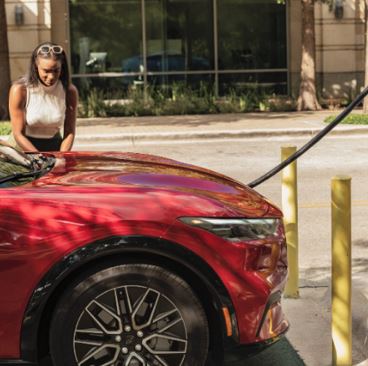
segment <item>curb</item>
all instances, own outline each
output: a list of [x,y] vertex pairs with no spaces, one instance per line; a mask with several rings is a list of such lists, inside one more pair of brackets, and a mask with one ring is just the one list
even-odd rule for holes
[[[302,128],[292,128],[287,130],[279,129],[264,129],[256,130],[252,129],[236,130],[197,131],[169,132],[145,133],[141,132],[106,134],[77,134],[77,141],[105,141],[132,140],[130,141],[165,140],[178,140],[201,139],[247,138],[274,137],[294,137],[313,136],[320,132],[323,128],[310,128],[306,129]],[[345,136],[368,134],[368,127],[341,127],[329,132],[329,135],[338,136]]]
[[[305,128],[275,129],[251,129],[229,130],[197,131],[186,131],[154,132],[150,133],[138,132],[128,132],[104,134],[89,134],[83,133],[83,128],[79,128],[79,134],[77,131],[76,142],[118,141],[127,140],[133,143],[139,141],[155,141],[164,140],[168,141],[183,140],[213,139],[258,138],[264,137],[268,138],[277,137],[312,137],[321,131],[323,127],[319,128]],[[356,126],[352,127],[338,126],[337,128],[329,132],[328,135],[333,136],[355,136],[368,134],[368,127]],[[3,134],[0,139],[7,140],[8,136]]]

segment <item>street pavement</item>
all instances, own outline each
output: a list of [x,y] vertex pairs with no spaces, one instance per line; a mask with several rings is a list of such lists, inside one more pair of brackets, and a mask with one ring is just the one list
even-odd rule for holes
[[[77,136],[74,150],[119,150],[146,144],[184,143],[190,141],[210,140],[229,141],[240,139],[258,140],[265,142],[284,137],[312,137],[325,126],[324,119],[331,114],[337,115],[340,111],[321,111],[317,112],[267,113],[150,117],[99,118],[77,120]],[[240,352],[226,356],[226,366],[286,366],[291,365],[324,366],[331,365],[332,346],[331,333],[330,285],[325,281],[314,283],[301,284],[299,299],[283,299],[283,308],[291,324],[287,337],[260,354],[250,357],[246,357]],[[368,366],[368,310],[367,291],[353,290],[353,365]],[[342,137],[352,136],[368,138],[368,126],[339,125],[329,134]]]
[[[302,138],[306,140],[318,133],[325,125],[324,120],[327,116],[336,115],[342,111],[320,111],[316,112],[262,113],[203,115],[153,117],[127,117],[78,119],[77,124],[77,136],[73,150],[93,151],[98,150],[127,150],[148,144],[194,144],[204,141],[233,143],[239,139],[249,141],[261,141],[260,146],[268,141],[289,138]],[[332,364],[330,285],[326,279],[322,281],[302,281],[299,299],[282,299],[283,308],[291,326],[286,336],[280,341],[258,354],[249,357],[241,348],[225,357],[225,366],[327,366]],[[368,282],[360,281],[360,288],[353,291],[353,366],[368,366]],[[347,137],[368,138],[368,126],[340,125],[328,134],[341,138]],[[309,268],[304,268],[304,273],[308,273]],[[368,277],[364,272],[361,277]],[[46,359],[45,365],[49,365]]]
[[[125,149],[142,144],[184,143],[190,141],[217,140],[248,139],[259,139],[263,142],[284,137],[312,137],[325,126],[324,119],[331,115],[336,115],[341,111],[320,111],[318,112],[262,113],[203,115],[152,117],[99,118],[78,120],[75,150],[88,150],[93,149],[104,150]],[[282,299],[283,308],[291,324],[287,337],[260,354],[249,358],[228,355],[226,366],[250,366],[254,365],[271,366],[305,365],[310,366],[326,366],[332,364],[331,318],[330,285],[324,281],[323,283],[305,284],[301,287],[299,299]],[[353,294],[353,365],[368,366],[368,301],[361,291],[354,289]],[[344,137],[353,136],[368,135],[368,126],[340,125],[328,134]]]

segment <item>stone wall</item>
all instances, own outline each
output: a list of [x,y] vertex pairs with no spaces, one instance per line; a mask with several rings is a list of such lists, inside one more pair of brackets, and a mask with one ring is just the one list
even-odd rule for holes
[[[19,78],[27,70],[30,57],[32,51],[39,43],[50,40],[51,34],[51,17],[50,0],[5,0],[8,29],[8,35],[10,59],[11,75],[12,80]],[[22,10],[23,16],[23,24],[16,24],[15,14],[17,5]]]
[[[337,20],[333,10],[326,4],[316,1],[315,12],[316,52],[316,71],[317,87],[319,95],[327,99],[342,98],[348,99],[355,95],[363,87],[364,73],[364,0],[345,0],[343,17]],[[301,44],[301,0],[290,0],[288,4],[289,18],[289,80],[290,92],[293,96],[297,96],[299,91]]]
[[317,3],[315,11],[316,27],[316,52],[317,70],[319,82],[318,88],[324,97],[349,97],[349,95],[354,95],[361,85],[364,72],[364,6],[363,1],[357,0],[345,0],[343,17],[340,19],[336,19],[333,9],[329,9],[328,5]]

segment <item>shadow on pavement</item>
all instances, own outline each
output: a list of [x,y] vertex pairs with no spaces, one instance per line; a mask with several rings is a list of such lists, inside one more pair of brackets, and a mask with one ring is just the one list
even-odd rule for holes
[[[274,344],[256,354],[249,355],[249,348],[240,347],[235,351],[225,355],[225,359],[224,366],[305,366],[305,364],[296,351],[289,342],[286,337],[282,337],[282,339]],[[48,357],[40,362],[39,366],[52,366],[52,360]]]
[[305,366],[305,364],[286,337],[282,337],[282,339],[269,347],[258,353],[251,356],[249,356],[249,350],[240,348],[230,354],[226,354],[224,366]]

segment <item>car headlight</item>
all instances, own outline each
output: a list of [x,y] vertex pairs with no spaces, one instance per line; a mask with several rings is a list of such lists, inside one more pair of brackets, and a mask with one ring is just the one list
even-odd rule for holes
[[234,242],[256,240],[264,239],[277,236],[278,230],[281,220],[277,218],[271,218],[255,219],[251,218],[247,219],[208,218],[188,217],[179,218],[183,223],[200,228],[201,228],[227,240]]

